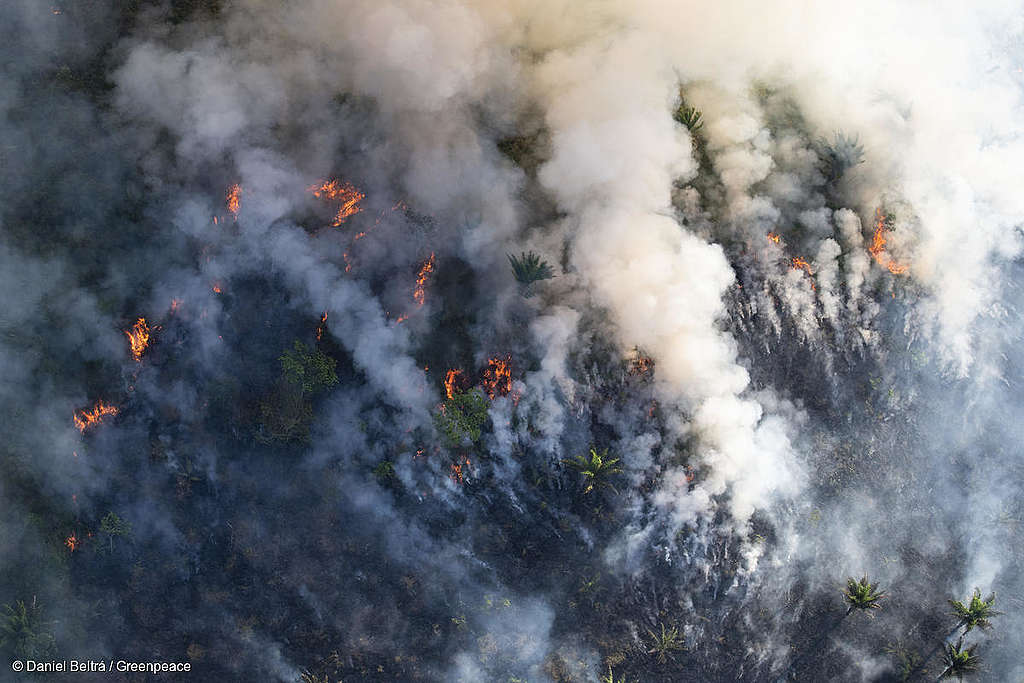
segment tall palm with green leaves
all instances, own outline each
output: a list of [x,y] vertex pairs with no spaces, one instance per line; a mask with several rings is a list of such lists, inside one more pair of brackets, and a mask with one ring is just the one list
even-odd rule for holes
[[869,614],[871,609],[881,609],[880,600],[886,596],[885,591],[878,591],[878,583],[871,583],[866,575],[859,580],[852,578],[848,579],[846,588],[843,592],[844,599],[848,606],[847,616],[856,610],[861,610]]
[[946,645],[943,657],[944,669],[940,676],[940,680],[955,678],[962,680],[965,675],[976,672],[980,666],[980,657],[974,653],[978,645],[972,645],[966,648],[963,647],[963,637],[961,637],[955,645],[951,643]]
[[532,251],[528,253],[523,252],[518,258],[511,254],[507,254],[515,279],[519,283],[522,294],[526,299],[533,295],[532,285],[536,282],[553,278],[554,272],[551,266],[545,261],[541,260],[540,256]]
[[964,633],[969,633],[975,626],[985,630],[992,629],[991,618],[1003,613],[994,610],[995,593],[990,594],[985,600],[981,599],[981,592],[979,588],[975,588],[970,600],[966,603],[956,600],[948,600],[953,609],[953,615],[959,619],[958,628],[962,626],[966,627]]
[[609,458],[607,447],[599,453],[595,448],[591,448],[588,455],[579,455],[572,459],[564,461],[568,466],[583,475],[586,482],[584,494],[589,493],[596,488],[606,487],[617,493],[615,488],[609,480],[613,476],[621,473],[622,469],[618,466],[619,458]]

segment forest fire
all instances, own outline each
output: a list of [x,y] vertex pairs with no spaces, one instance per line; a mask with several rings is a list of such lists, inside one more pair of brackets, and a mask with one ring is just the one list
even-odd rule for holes
[[423,306],[425,302],[425,287],[430,275],[434,271],[435,255],[432,251],[429,258],[422,264],[417,276],[416,286],[412,295],[418,306]]
[[321,341],[322,336],[328,317],[328,312],[324,311],[320,319],[320,323],[316,330],[316,339],[318,342]]
[[145,318],[140,317],[130,330],[125,331],[126,336],[128,337],[132,356],[139,363],[143,354],[149,345],[151,329],[146,322]]
[[507,354],[504,358],[496,357],[488,360],[488,365],[483,374],[482,384],[487,395],[492,400],[499,396],[505,396],[509,394],[512,388],[511,367],[511,356]]
[[769,232],[766,236],[768,240],[776,244],[781,244],[781,236],[774,232]]
[[64,542],[65,546],[72,552],[79,546],[80,542],[74,533],[73,533],[67,537]]
[[793,257],[791,260],[791,269],[796,270],[803,270],[807,275],[810,280],[810,283],[812,290],[816,290],[816,286],[813,277],[813,271],[809,263],[803,257]]
[[627,361],[628,367],[627,371],[630,375],[635,376],[647,377],[653,374],[655,364],[653,359],[638,348],[634,349]]
[[451,466],[451,479],[458,484],[463,484],[465,478],[469,473],[469,469],[471,466],[471,460],[467,457],[462,462],[453,464]]
[[211,286],[212,291],[217,294],[221,294],[223,290],[222,291],[222,286],[219,281],[215,281]]
[[454,398],[456,391],[460,390],[463,382],[463,374],[461,370],[455,369],[449,369],[446,373],[444,381],[446,396],[449,399]]
[[242,191],[242,187],[237,183],[230,186],[226,196],[226,206],[229,212],[237,219],[240,208],[240,198]]
[[101,400],[90,410],[81,410],[76,412],[73,416],[74,424],[83,434],[87,428],[100,424],[105,417],[117,415],[119,411],[116,407],[106,404]]
[[868,249],[872,256],[878,264],[884,266],[893,274],[899,275],[907,272],[909,266],[898,263],[893,259],[886,250],[886,241],[885,233],[891,229],[890,219],[880,208],[876,210],[874,231],[871,244]]
[[359,205],[366,195],[350,183],[332,179],[309,187],[308,191],[316,198],[339,202],[340,205],[335,215],[332,227],[340,227],[349,217],[364,210]]

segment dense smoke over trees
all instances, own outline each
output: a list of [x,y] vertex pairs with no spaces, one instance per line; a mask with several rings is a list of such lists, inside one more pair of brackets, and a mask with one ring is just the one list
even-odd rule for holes
[[0,318],[3,418],[0,530],[0,646],[5,677],[12,661],[108,660],[190,662],[192,671],[167,680],[614,681],[932,680],[949,675],[997,681],[1021,678],[1022,529],[1020,284],[1022,24],[1017,7],[873,3],[821,9],[788,2],[754,12],[745,3],[457,2],[178,0],[143,2],[10,0],[0,11],[0,283],[7,294]]

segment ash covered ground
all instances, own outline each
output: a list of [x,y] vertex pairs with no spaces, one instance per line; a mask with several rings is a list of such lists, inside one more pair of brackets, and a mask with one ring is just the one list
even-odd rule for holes
[[[1022,573],[1021,223],[1023,16],[1016,3],[861,3],[847,7],[692,2],[221,0],[8,0],[0,9],[0,395],[4,408],[0,446],[0,645],[4,678],[12,660],[190,661],[193,671],[159,680],[288,681],[924,681],[951,674],[990,682],[1022,679]],[[155,675],[114,672],[107,680],[156,681]]]

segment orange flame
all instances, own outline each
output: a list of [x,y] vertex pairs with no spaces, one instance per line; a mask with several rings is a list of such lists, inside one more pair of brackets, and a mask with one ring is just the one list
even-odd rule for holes
[[899,275],[907,272],[909,266],[905,264],[901,264],[893,260],[889,254],[885,251],[886,241],[885,233],[887,230],[887,215],[880,209],[876,209],[875,226],[871,244],[868,248],[869,252],[878,264],[884,266],[893,274]]
[[222,288],[221,283],[218,281],[213,283],[211,288],[214,293],[221,294],[222,292]]
[[231,185],[226,196],[226,205],[229,212],[231,212],[236,220],[240,209],[240,196],[242,192],[242,187],[236,183]]
[[429,258],[422,265],[417,275],[416,286],[413,293],[413,298],[420,307],[425,304],[425,287],[430,275],[434,270],[435,254],[432,252]]
[[150,328],[146,322],[145,318],[140,317],[130,330],[124,331],[129,340],[131,353],[133,357],[137,362],[141,361],[141,357],[148,346],[150,338]]
[[328,317],[328,312],[324,311],[322,315],[320,320],[320,324],[317,328],[316,333],[316,337],[317,341],[321,341],[323,331]]
[[405,321],[409,318],[408,314],[403,313],[398,316],[395,321],[396,324],[400,324]]
[[339,227],[351,216],[364,210],[359,205],[366,195],[350,183],[332,179],[307,188],[316,198],[340,202],[340,206],[335,216],[332,226]]
[[813,272],[809,263],[803,257],[793,257],[791,260],[791,268],[795,270],[801,270],[805,271],[808,277],[811,278],[810,282],[812,290],[816,290],[816,286],[813,277]]
[[176,313],[183,303],[182,300],[176,298],[171,300],[170,313]]
[[463,462],[454,464],[451,465],[451,477],[453,481],[460,484],[464,483],[464,478],[471,466],[470,458],[466,457]]
[[655,364],[653,359],[645,354],[638,348],[634,348],[632,355],[628,358],[628,374],[635,376],[647,376],[653,373]]
[[505,358],[497,357],[488,360],[488,366],[484,371],[482,383],[485,391],[491,400],[499,396],[507,396],[512,389],[511,366],[511,356],[507,354]]
[[777,244],[781,244],[781,237],[779,234],[772,232],[767,232],[767,239]]
[[73,533],[66,538],[64,542],[71,552],[74,552],[80,543],[75,534]]
[[444,383],[447,399],[453,399],[457,388],[457,383],[461,383],[462,371],[457,369],[449,369],[446,373]]
[[76,412],[73,416],[73,420],[75,425],[83,434],[87,428],[101,423],[106,416],[117,415],[119,411],[115,406],[107,405],[101,400],[94,406],[92,410],[81,410]]

